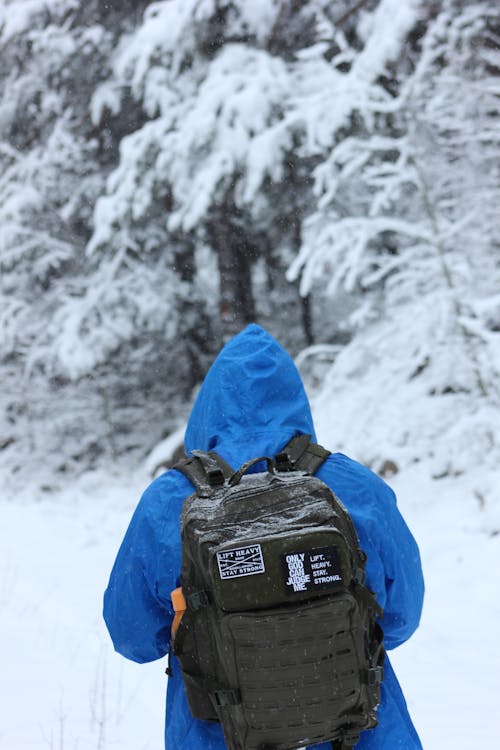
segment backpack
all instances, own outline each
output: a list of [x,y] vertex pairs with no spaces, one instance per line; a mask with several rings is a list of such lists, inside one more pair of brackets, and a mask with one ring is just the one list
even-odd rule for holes
[[[185,500],[181,515],[182,560],[181,588],[172,594],[176,611],[171,648],[179,662],[190,709],[195,718],[221,723],[228,750],[288,750],[331,740],[333,748],[353,747],[363,730],[376,726],[384,657],[381,629],[375,618],[383,616],[373,594],[364,585],[366,556],[360,548],[354,525],[346,509],[328,486],[313,475],[330,453],[309,441],[311,436],[303,435],[293,439],[278,456],[252,459],[235,471],[214,452],[197,452],[174,467],[188,477],[197,490]],[[266,470],[257,472],[259,462],[266,465]]]

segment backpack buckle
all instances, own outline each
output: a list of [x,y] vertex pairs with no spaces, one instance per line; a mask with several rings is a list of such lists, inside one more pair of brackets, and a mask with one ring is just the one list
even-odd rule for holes
[[187,602],[188,606],[191,610],[196,611],[205,607],[209,605],[209,598],[207,592],[203,590],[199,590],[201,591],[194,592],[187,597]]
[[225,481],[224,474],[222,470],[217,467],[207,469],[207,476],[210,487],[215,487],[224,485]]
[[367,682],[368,686],[373,686],[382,683],[384,676],[384,670],[382,666],[376,666],[378,667],[371,668],[367,670]]
[[284,472],[293,471],[293,464],[287,452],[282,452],[275,455],[275,463],[276,471],[280,472]]
[[353,579],[355,583],[362,586],[364,584],[365,578],[365,572],[363,568],[361,567],[356,566],[353,573]]
[[235,690],[222,689],[220,690],[216,690],[213,694],[216,707],[225,707],[238,705],[241,701],[239,691]]

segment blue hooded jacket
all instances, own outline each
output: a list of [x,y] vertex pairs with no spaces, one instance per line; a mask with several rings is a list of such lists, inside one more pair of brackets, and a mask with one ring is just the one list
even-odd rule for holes
[[[299,374],[291,358],[273,338],[257,325],[250,325],[224,347],[205,378],[190,416],[185,437],[185,450],[216,450],[234,469],[255,456],[276,455],[293,436],[315,433],[309,405]],[[178,471],[170,470],[154,480],[145,492],[134,514],[118,554],[104,598],[104,617],[116,650],[127,658],[143,663],[163,657],[168,650],[173,612],[170,594],[180,584],[181,548],[179,521],[183,502],[193,490],[191,483]],[[397,507],[394,493],[382,480],[366,468],[341,453],[330,455],[316,475],[332,488],[350,512],[367,556],[367,582],[384,610],[383,624],[386,649],[394,648],[408,639],[418,625],[423,599],[423,581],[418,548]],[[377,728],[363,733],[355,748],[361,750],[421,750],[421,744],[409,716],[404,698],[390,663],[387,658]],[[168,681],[166,716],[166,750],[226,750],[220,725],[193,719],[188,707],[178,664],[173,656],[172,674]],[[331,750],[331,742],[315,746],[316,750]]]

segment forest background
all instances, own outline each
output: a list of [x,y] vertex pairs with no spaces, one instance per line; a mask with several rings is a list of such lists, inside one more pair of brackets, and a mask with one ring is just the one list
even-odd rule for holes
[[379,2],[172,0],[163,3],[20,0],[0,3],[0,365],[1,371],[0,462],[14,476],[28,463],[51,486],[84,469],[108,462],[136,463],[184,420],[196,388],[224,340],[252,320],[263,323],[295,356],[307,346],[299,361],[312,397],[319,391],[338,402],[337,445],[378,470],[389,460],[398,466],[434,456],[436,476],[462,471],[463,445],[470,446],[472,461],[483,460],[497,442],[489,418],[489,404],[497,404],[500,363],[499,213],[499,15],[497,2],[394,0]]
[[[410,498],[404,510],[424,534],[424,553],[434,565],[429,602],[448,602],[441,563],[459,567],[475,593],[476,610],[444,613],[439,633],[455,628],[448,664],[476,625],[479,608],[484,622],[497,622],[500,611],[492,599],[500,556],[500,390],[500,11],[496,0],[231,0],[0,0],[0,472],[5,554],[0,570],[0,610],[18,640],[20,612],[29,611],[29,590],[15,598],[29,515],[33,557],[40,534],[67,556],[73,549],[65,535],[79,527],[101,551],[94,561],[106,573],[139,490],[180,443],[184,422],[200,382],[223,343],[251,320],[263,324],[295,357],[312,402],[319,439],[372,467]],[[92,739],[81,746],[107,747],[97,704],[107,677],[99,655],[92,702]],[[54,687],[50,705],[60,702],[53,730],[44,729],[45,746],[70,746],[64,703]],[[52,612],[43,610],[39,594],[58,566],[49,553],[39,565],[36,618],[55,634]],[[122,722],[121,747],[139,747],[130,728]],[[478,739],[461,728],[454,739],[454,750]],[[4,727],[5,748],[29,747]],[[98,515],[96,498],[108,506],[113,522]],[[427,730],[436,747],[445,748],[439,729]],[[5,654],[6,674],[18,674],[10,653]],[[421,717],[433,709],[422,688]],[[8,713],[21,733],[22,711]],[[478,710],[484,712],[485,692],[477,692]],[[406,674],[416,669],[411,655]]]

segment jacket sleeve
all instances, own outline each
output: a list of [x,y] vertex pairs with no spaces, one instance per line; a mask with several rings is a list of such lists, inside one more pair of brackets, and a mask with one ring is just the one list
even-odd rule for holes
[[373,490],[375,494],[376,504],[375,527],[373,527],[374,542],[377,546],[383,564],[386,601],[384,608],[383,626],[385,634],[384,642],[388,649],[396,648],[408,639],[418,627],[423,604],[424,584],[420,555],[416,542],[398,508],[394,492],[380,478],[375,477]]
[[331,486],[351,514],[358,533],[361,546],[367,555],[367,584],[375,593],[384,613],[382,623],[386,648],[392,649],[406,641],[418,626],[422,609],[424,589],[423,575],[418,547],[398,508],[395,494],[383,480],[365,467],[341,454],[334,454],[318,472],[318,476]]
[[181,561],[179,520],[182,504],[191,487],[188,481],[177,472],[171,471],[156,479],[144,493],[131,520],[115,561],[104,597],[104,618],[116,651],[135,662],[148,662],[164,656],[168,649],[173,612],[170,593],[178,585]]

